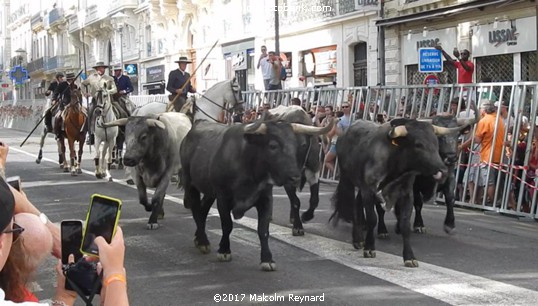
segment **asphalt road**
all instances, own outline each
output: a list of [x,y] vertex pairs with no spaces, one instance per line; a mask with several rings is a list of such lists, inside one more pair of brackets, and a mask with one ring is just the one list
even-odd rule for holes
[[[232,261],[227,263],[218,262],[216,256],[221,231],[216,205],[209,215],[207,229],[213,252],[204,256],[192,245],[195,226],[189,211],[182,206],[182,191],[173,186],[169,187],[165,208],[166,215],[158,231],[145,230],[149,215],[138,202],[136,189],[124,183],[124,171],[112,170],[113,182],[95,179],[93,161],[86,145],[83,165],[84,173],[75,177],[61,171],[57,163],[56,145],[52,138],[47,139],[43,162],[38,165],[34,162],[38,151],[38,137],[31,137],[24,147],[18,147],[27,133],[0,128],[0,140],[11,145],[6,175],[21,175],[23,188],[32,202],[55,222],[65,219],[84,219],[91,194],[98,193],[123,199],[123,206],[120,222],[125,234],[129,297],[131,305],[213,305],[217,304],[236,305],[291,305],[295,304],[332,305],[536,305],[538,298],[538,223],[533,220],[521,220],[502,215],[485,214],[478,210],[456,209],[457,234],[449,236],[443,232],[444,206],[426,205],[423,212],[428,234],[413,234],[411,241],[420,266],[414,269],[403,267],[401,238],[393,233],[395,222],[392,212],[386,218],[391,237],[387,240],[377,240],[377,259],[364,259],[361,251],[353,250],[349,224],[341,223],[336,228],[327,222],[331,213],[330,198],[335,186],[322,184],[320,206],[313,221],[305,225],[305,237],[292,237],[289,223],[289,203],[282,188],[274,188],[274,219],[271,229],[270,247],[278,267],[276,272],[262,272],[259,268],[260,247],[256,230],[256,212],[250,210],[243,219],[237,220],[231,237]],[[55,261],[51,258],[37,274],[38,297],[44,299],[53,296],[55,281],[53,266]],[[304,207],[308,202],[308,192],[299,194]],[[306,297],[318,299],[309,302]],[[76,305],[84,305],[79,299]]]

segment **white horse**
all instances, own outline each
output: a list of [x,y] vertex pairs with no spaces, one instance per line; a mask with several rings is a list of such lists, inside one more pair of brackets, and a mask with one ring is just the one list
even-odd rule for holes
[[[111,97],[102,97],[97,99],[95,108],[92,115],[95,116],[95,129],[94,133],[95,137],[95,155],[94,159],[96,168],[95,175],[98,178],[107,178],[109,182],[113,180],[110,174],[110,169],[112,161],[112,152],[114,148],[117,136],[119,131],[117,126],[111,127],[103,127],[102,124],[114,121],[117,119],[112,108],[112,104],[109,99]],[[107,162],[107,168],[104,167],[105,157]],[[103,145],[103,151],[100,150],[102,143]]]
[[[187,99],[186,104],[193,103],[191,114],[194,113],[194,117],[190,119],[193,122],[199,119],[204,119],[215,122],[224,122],[224,118],[232,114],[234,110],[242,106],[243,102],[241,90],[240,86],[235,77],[231,80],[226,80],[217,83],[211,87],[200,97],[195,100],[191,98]],[[167,104],[160,102],[152,102],[138,108],[133,112],[133,116],[147,116],[166,112]],[[130,175],[131,170],[126,166],[126,177],[129,184],[135,184]],[[181,109],[188,109],[189,104]]]
[[[241,89],[237,81],[234,77],[232,80],[226,80],[217,83],[211,87],[203,94],[195,100],[191,98],[187,99],[186,103],[193,103],[194,107],[193,111],[194,115],[193,121],[200,119],[204,119],[219,122],[223,122],[223,116],[227,113],[231,114],[234,108],[241,106],[243,102],[242,98]],[[145,116],[163,113],[167,111],[167,104],[162,102],[151,102],[136,109],[132,114],[134,116]]]

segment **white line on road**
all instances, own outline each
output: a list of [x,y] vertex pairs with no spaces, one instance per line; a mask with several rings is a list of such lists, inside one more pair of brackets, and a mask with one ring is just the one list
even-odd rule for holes
[[[497,281],[422,262],[419,268],[404,268],[402,257],[377,251],[377,257],[373,259],[366,259],[362,257],[362,252],[354,250],[351,244],[312,234],[307,234],[301,237],[292,236],[289,228],[271,223],[271,236],[275,239],[317,255],[355,270],[453,305],[535,305],[538,300],[538,292]],[[249,217],[244,217],[234,222],[252,230],[257,231],[257,220]],[[166,196],[168,200],[178,203],[183,204],[181,199],[171,196]],[[10,149],[36,158],[36,155],[14,148]],[[251,235],[251,239],[254,244],[259,245],[255,235]],[[218,215],[217,209],[211,208],[210,214]],[[115,180],[114,182],[133,188],[124,182]],[[53,160],[43,158],[43,160],[56,164]],[[94,175],[89,171],[83,170],[85,174]]]

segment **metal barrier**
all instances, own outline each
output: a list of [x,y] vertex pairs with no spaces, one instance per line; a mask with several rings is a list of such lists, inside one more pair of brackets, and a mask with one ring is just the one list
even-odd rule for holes
[[157,102],[166,104],[169,102],[168,97],[168,95],[162,94],[158,95],[133,95],[129,96],[129,99],[137,106],[135,107],[140,107],[153,102]]
[[[538,166],[538,92],[538,82],[507,82],[505,83],[488,83],[457,85],[372,86],[368,87],[333,88],[306,88],[271,91],[248,91],[242,93],[246,108],[258,112],[261,108],[282,105],[291,105],[293,99],[311,114],[314,123],[319,114],[324,112],[323,106],[331,105],[337,113],[342,102],[349,102],[352,108],[351,120],[365,120],[383,122],[395,117],[420,118],[449,113],[462,117],[472,117],[471,110],[478,109],[476,105],[481,99],[489,99],[494,102],[505,101],[508,106],[503,113],[512,114],[505,119],[496,115],[493,139],[500,133],[503,140],[508,146],[500,147],[502,159],[497,163],[493,163],[493,152],[485,159],[480,158],[480,153],[472,140],[470,152],[461,153],[455,175],[457,204],[462,206],[526,217],[537,218],[536,209],[538,182],[534,173]],[[323,162],[322,171],[322,181],[336,184],[338,177],[338,170],[331,173]],[[493,188],[488,201],[487,187],[479,178],[485,181],[494,178]],[[320,157],[322,162],[329,146],[324,144],[324,149]],[[475,135],[476,127],[469,135]],[[460,137],[462,142],[469,138]],[[338,169],[337,159],[334,168]],[[495,175],[495,171],[499,171],[500,175]],[[537,126],[536,130],[529,127]],[[474,183],[478,183],[477,189]]]

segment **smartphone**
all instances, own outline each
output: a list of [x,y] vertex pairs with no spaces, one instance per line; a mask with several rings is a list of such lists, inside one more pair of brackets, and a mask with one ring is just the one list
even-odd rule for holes
[[20,180],[20,176],[14,176],[6,179],[6,182],[10,185],[15,189],[20,192],[20,186],[21,184]]
[[112,238],[115,233],[121,210],[122,202],[121,200],[98,194],[92,195],[86,219],[85,228],[82,241],[81,249],[81,253],[93,256],[98,256],[98,249],[94,241],[96,237],[102,236],[109,244]]
[[83,220],[65,220],[61,222],[61,242],[62,264],[68,264],[68,258],[70,254],[73,254],[75,258],[76,263],[83,255],[80,251],[83,235]]

